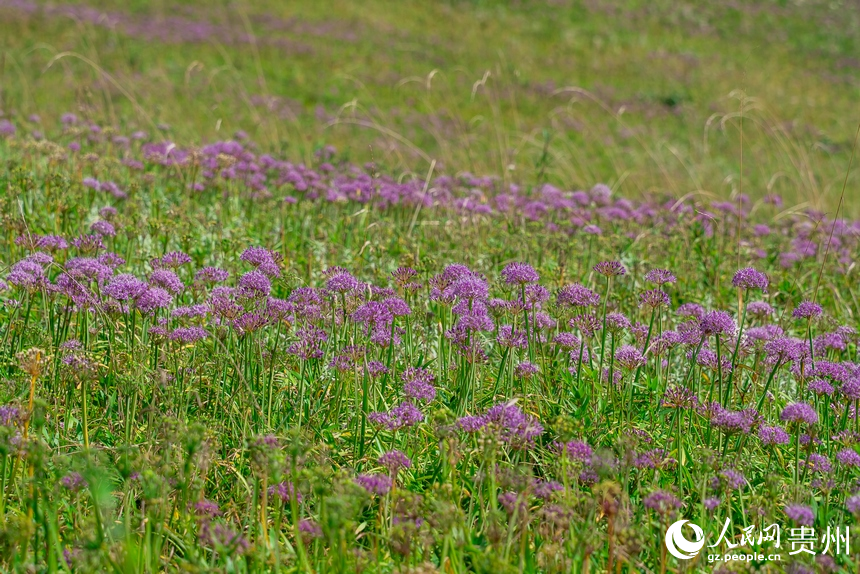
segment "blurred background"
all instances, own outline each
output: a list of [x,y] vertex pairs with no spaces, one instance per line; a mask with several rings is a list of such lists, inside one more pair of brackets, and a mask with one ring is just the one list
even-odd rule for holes
[[[334,145],[342,158],[358,163],[370,161],[395,174],[462,173],[497,176],[526,185],[548,182],[574,189],[603,182],[628,197],[656,191],[732,199],[742,192],[756,198],[777,192],[789,203],[832,212],[842,191],[860,115],[860,0],[754,0],[713,2],[648,0],[576,0],[314,1],[190,2],[179,0],[91,0],[79,3],[0,0],[0,110],[21,117],[37,114],[44,123],[70,111],[96,124],[161,132],[163,139],[189,144],[226,139],[241,129],[262,149],[307,162],[322,145]],[[857,174],[848,178],[846,213],[856,215]]]

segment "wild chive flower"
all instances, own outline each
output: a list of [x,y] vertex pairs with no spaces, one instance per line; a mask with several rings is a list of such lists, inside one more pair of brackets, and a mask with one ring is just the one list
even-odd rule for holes
[[744,434],[749,434],[754,426],[758,423],[760,416],[754,409],[746,409],[739,411],[733,411],[723,408],[717,403],[712,403],[706,406],[710,412],[710,420],[713,425],[727,434],[739,433]]
[[654,269],[645,274],[645,281],[661,286],[665,284],[674,284],[677,280],[676,276],[669,271],[664,269]]
[[693,409],[697,407],[698,403],[698,399],[695,392],[687,388],[679,386],[674,386],[667,389],[663,397],[660,402],[660,406],[667,408]]
[[208,332],[202,327],[193,326],[191,327],[180,327],[173,330],[168,336],[169,340],[174,340],[184,344],[192,343],[208,337]]
[[79,251],[83,253],[91,253],[105,248],[100,235],[80,235],[71,241],[72,245]]
[[722,335],[731,337],[736,333],[737,326],[730,314],[722,311],[711,311],[704,314],[699,321],[699,327],[703,335],[707,336],[714,335],[718,337]]
[[254,266],[259,272],[270,277],[280,277],[280,270],[278,266],[278,262],[281,258],[280,254],[268,250],[260,247],[248,247],[240,256],[240,260],[247,262]]
[[784,511],[788,518],[800,526],[811,526],[814,524],[815,516],[811,508],[807,506],[798,504],[793,504],[785,507]]
[[845,448],[837,453],[836,456],[837,461],[842,465],[846,467],[860,467],[860,454],[851,448]]
[[272,497],[276,496],[280,499],[282,503],[287,504],[291,502],[291,500],[295,499],[297,503],[301,503],[303,498],[301,493],[295,488],[294,484],[284,481],[271,486],[267,490],[268,495]]
[[593,337],[596,332],[600,330],[601,326],[601,321],[599,317],[589,313],[574,316],[568,323],[570,327],[579,329],[584,337],[587,338]]
[[616,261],[605,261],[599,263],[594,266],[594,271],[606,277],[622,276],[626,274],[626,270],[620,262]]
[[765,302],[759,301],[754,301],[747,304],[746,310],[747,314],[757,317],[767,317],[773,315],[774,311],[771,305]]
[[268,277],[264,274],[258,271],[251,271],[241,276],[239,282],[239,286],[243,294],[252,298],[256,298],[267,297],[271,290],[271,283]]
[[414,367],[409,367],[400,375],[404,383],[404,394],[413,399],[429,402],[435,398],[436,394],[436,390],[432,383],[435,377],[431,372],[422,368]]
[[90,229],[93,233],[101,236],[112,237],[116,236],[116,230],[113,224],[108,221],[104,220],[98,220],[91,225]]
[[123,273],[112,278],[102,291],[106,295],[120,301],[127,301],[131,299],[135,299],[141,295],[146,291],[147,287],[145,283],[133,275],[127,273]]
[[639,298],[640,306],[645,306],[654,309],[663,306],[668,306],[670,302],[670,299],[667,293],[658,288],[640,293]]
[[328,340],[326,332],[318,327],[310,326],[299,330],[296,333],[298,340],[290,345],[287,350],[288,354],[294,355],[303,360],[323,358],[324,352],[321,345]]
[[799,361],[808,356],[808,345],[804,342],[798,339],[783,337],[769,341],[764,346],[764,350],[768,361],[772,364]]
[[790,404],[785,407],[780,415],[780,420],[790,423],[813,425],[817,423],[819,419],[818,415],[812,406],[806,403],[799,402]]
[[[496,339],[497,344],[503,348],[514,348],[525,349],[527,346],[527,336],[525,330],[515,330],[512,325],[503,325],[499,327]],[[556,339],[560,336],[565,334],[560,334]],[[567,335],[572,335],[568,333]]]
[[394,449],[384,453],[379,457],[377,463],[389,470],[390,475],[396,475],[400,469],[407,469],[411,467],[412,463],[411,459],[406,454],[398,450]]
[[591,460],[593,453],[593,449],[586,443],[582,441],[571,441],[564,443],[555,443],[555,445],[561,455],[573,460],[587,463]]
[[539,280],[539,276],[533,267],[527,264],[518,262],[514,262],[509,264],[502,270],[501,274],[504,281],[510,285],[523,285],[529,283],[535,283]]
[[501,440],[515,447],[527,447],[534,443],[535,439],[543,433],[543,426],[534,418],[522,412],[520,408],[511,403],[501,403],[490,408],[483,416],[462,418],[458,422],[459,426],[468,432],[474,432],[479,429],[490,429],[497,433]]
[[741,473],[733,469],[725,469],[720,474],[720,478],[728,488],[735,490],[742,489],[747,483],[746,477]]
[[516,365],[514,371],[514,375],[518,378],[528,379],[535,375],[539,372],[539,367],[533,363],[525,361]]
[[759,429],[758,436],[763,446],[769,446],[784,445],[790,443],[790,437],[787,432],[778,426],[763,426]]
[[622,313],[610,313],[606,315],[606,327],[611,332],[617,333],[622,331],[633,327],[629,319]]
[[387,494],[390,490],[392,486],[392,480],[388,475],[380,474],[362,474],[355,477],[355,482],[360,486],[366,490],[369,494],[381,496]]
[[685,303],[678,307],[676,314],[683,317],[692,317],[696,319],[701,319],[704,314],[704,310],[701,305],[694,303]]
[[159,309],[167,307],[172,302],[172,296],[164,289],[157,287],[149,287],[135,299],[135,306],[142,314],[149,314]]
[[361,284],[357,279],[347,272],[343,271],[333,275],[327,280],[326,287],[329,291],[342,294],[345,293],[358,290]]
[[856,494],[851,496],[846,499],[846,509],[856,517],[860,516],[860,494]]
[[392,274],[392,278],[399,287],[404,287],[412,281],[417,275],[417,271],[409,267],[398,267]]
[[835,390],[833,385],[822,379],[814,379],[807,384],[807,389],[817,395],[822,396],[828,396],[832,394]]
[[655,490],[643,499],[643,505],[648,508],[665,517],[671,516],[675,514],[677,510],[683,506],[682,501],[672,494],[662,490]]
[[597,307],[600,303],[600,295],[580,284],[572,284],[564,287],[557,293],[557,303],[562,306],[579,307]]
[[210,284],[226,281],[229,277],[229,273],[225,270],[215,267],[206,267],[201,269],[196,273],[194,278],[195,282]]
[[73,492],[78,492],[88,487],[88,481],[80,474],[76,472],[71,472],[62,478],[60,482],[63,487]]
[[549,500],[554,492],[558,492],[564,490],[564,486],[560,483],[556,481],[549,481],[537,480],[534,484],[534,493],[536,497],[542,500]]
[[819,473],[829,473],[832,469],[832,465],[830,461],[826,456],[815,453],[811,453],[805,462],[806,467],[812,472]]
[[769,284],[767,276],[753,268],[748,267],[738,270],[735,274],[732,280],[732,285],[737,288],[746,290],[757,289],[766,292]]
[[629,370],[633,370],[645,365],[646,359],[638,349],[629,345],[625,345],[616,351],[615,357],[615,361],[624,368]]
[[792,316],[797,319],[810,319],[818,317],[822,314],[823,310],[819,304],[809,301],[802,301],[792,312]]
[[149,278],[150,284],[163,288],[175,295],[180,293],[184,289],[184,285],[177,275],[172,271],[168,269],[157,269],[151,273]]

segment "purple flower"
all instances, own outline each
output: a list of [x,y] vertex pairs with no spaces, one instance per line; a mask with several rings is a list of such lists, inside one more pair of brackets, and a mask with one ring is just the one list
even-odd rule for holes
[[711,311],[704,314],[699,322],[699,328],[704,336],[715,335],[719,337],[720,335],[733,336],[737,328],[734,320],[729,313],[721,311]]
[[655,490],[643,499],[643,505],[661,515],[666,516],[674,515],[677,510],[684,505],[677,497],[670,493],[662,490]]
[[543,433],[543,427],[536,419],[526,414],[517,406],[511,403],[501,403],[490,408],[483,417],[486,426],[496,429],[503,441],[515,446],[528,447]]
[[60,482],[63,487],[73,492],[77,492],[88,487],[88,482],[82,475],[76,472],[71,472],[63,477]]
[[270,277],[280,277],[280,270],[278,266],[278,262],[281,258],[280,254],[268,250],[260,247],[249,247],[240,256],[240,260],[247,262],[254,266],[259,272]]
[[192,343],[208,337],[208,333],[204,328],[196,326],[190,327],[180,327],[175,329],[169,334],[168,338],[184,344]]
[[287,352],[303,360],[316,359],[321,358],[324,354],[321,344],[327,341],[327,335],[325,331],[319,328],[312,326],[297,330],[296,335],[299,340],[289,346]]
[[93,233],[103,236],[112,237],[116,236],[116,231],[114,226],[109,222],[104,220],[100,220],[93,223],[90,228]]
[[157,269],[152,272],[149,278],[150,284],[164,289],[175,295],[180,293],[184,289],[184,285],[174,271],[167,269]]
[[562,491],[564,488],[561,483],[554,481],[545,481],[537,480],[534,485],[534,493],[536,497],[546,501],[551,498],[554,492]]
[[593,454],[593,450],[587,443],[580,441],[571,441],[566,443],[556,443],[556,446],[562,455],[570,459],[586,463],[589,463]]
[[77,249],[83,253],[94,252],[105,248],[100,235],[81,235],[71,241],[72,245]]
[[427,402],[433,401],[436,395],[436,390],[432,383],[435,377],[431,372],[422,368],[414,367],[409,367],[402,373],[401,378],[404,382],[404,393],[410,398]]
[[822,379],[817,379],[810,381],[807,385],[807,389],[817,395],[823,395],[828,396],[832,394],[835,390],[833,385]]
[[284,503],[289,503],[294,497],[297,503],[301,503],[303,498],[301,494],[292,483],[284,481],[280,482],[280,483],[273,485],[268,488],[268,492],[269,496],[276,496]]
[[516,365],[514,369],[514,375],[519,378],[528,379],[535,375],[539,372],[539,367],[533,363],[527,361],[523,361]]
[[319,524],[310,519],[300,519],[298,528],[300,532],[310,539],[317,539],[323,537],[323,531]]
[[806,403],[797,402],[787,405],[783,410],[779,418],[784,422],[812,425],[816,424],[819,419],[818,415],[812,406]]
[[763,426],[759,429],[758,436],[763,446],[772,446],[788,444],[790,438],[787,432],[778,426]]
[[406,454],[398,450],[394,449],[384,453],[379,457],[378,462],[381,466],[387,468],[392,475],[396,475],[400,469],[407,469],[411,467],[412,462]]
[[847,467],[860,467],[860,455],[854,450],[850,448],[845,448],[837,453],[836,458],[839,463]]
[[144,314],[149,314],[158,309],[167,307],[172,300],[171,295],[164,289],[157,287],[149,287],[135,299],[135,306]]
[[737,490],[742,488],[746,485],[747,481],[746,477],[741,473],[733,469],[727,469],[720,472],[720,477],[726,485],[731,489]]
[[369,493],[373,495],[385,495],[390,491],[392,484],[392,480],[388,475],[380,474],[362,474],[355,477],[355,482]]
[[605,261],[599,263],[594,266],[594,271],[607,277],[622,276],[626,274],[626,270],[620,262],[616,261]]
[[789,361],[798,361],[804,359],[808,354],[808,345],[804,342],[798,339],[782,337],[767,342],[764,346],[764,351],[769,362],[773,364],[782,363]]
[[214,267],[204,267],[195,274],[194,281],[201,283],[206,283],[210,284],[222,282],[229,278],[229,273],[225,270]]
[[645,281],[661,286],[664,284],[674,284],[677,280],[674,274],[667,270],[663,269],[654,269],[645,274]]
[[629,345],[625,345],[616,351],[615,357],[615,361],[628,370],[632,370],[645,365],[646,359],[638,349]]
[[856,516],[860,515],[860,494],[856,494],[846,499],[846,509],[850,512]]
[[177,251],[166,253],[159,261],[159,266],[170,269],[175,269],[185,264],[191,263],[192,261],[191,257],[183,252]]
[[239,282],[239,286],[246,295],[250,297],[267,297],[271,290],[271,283],[268,277],[260,271],[251,271],[241,276]]
[[703,504],[706,510],[713,512],[716,508],[720,506],[721,502],[720,498],[712,497],[704,499]]
[[821,315],[823,311],[822,307],[816,303],[809,301],[802,301],[792,312],[792,316],[797,319],[810,319],[815,318]]
[[832,469],[832,464],[826,456],[814,453],[811,453],[805,462],[810,471],[820,473],[829,473]]
[[815,516],[811,508],[807,506],[798,504],[793,504],[785,507],[785,513],[788,518],[797,524],[803,526],[811,526],[814,522]]
[[338,293],[345,293],[358,290],[361,284],[358,280],[349,273],[345,271],[334,274],[328,279],[325,287],[330,291]]
[[713,425],[727,434],[739,433],[744,434],[748,434],[756,423],[759,418],[759,414],[753,409],[746,409],[739,411],[733,411],[724,409],[717,403],[712,403],[703,407],[710,411],[710,419]]
[[558,304],[574,307],[596,307],[600,302],[600,295],[580,284],[572,284],[564,287],[558,292],[557,299]]
[[752,316],[763,317],[771,316],[774,311],[771,305],[765,302],[759,301],[755,301],[749,303],[746,308],[746,312]]
[[523,285],[529,283],[535,283],[539,280],[539,276],[533,267],[524,263],[514,262],[509,264],[502,270],[501,274],[503,279],[507,284],[514,285],[514,284]]
[[701,319],[704,314],[704,310],[701,305],[694,303],[684,303],[676,310],[676,314],[680,316],[693,317],[697,319]]
[[660,289],[655,289],[642,292],[639,297],[640,306],[646,306],[655,309],[662,306],[668,306],[670,302],[669,295]]
[[767,276],[751,267],[747,267],[737,271],[732,280],[732,285],[737,288],[749,290],[750,289],[757,289],[766,292],[769,284]]

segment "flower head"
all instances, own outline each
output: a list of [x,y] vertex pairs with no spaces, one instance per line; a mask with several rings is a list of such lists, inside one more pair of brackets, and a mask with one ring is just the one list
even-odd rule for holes
[[645,274],[645,281],[661,286],[664,284],[674,284],[678,279],[670,271],[663,269],[654,269]]
[[527,264],[518,262],[514,262],[509,264],[502,270],[501,274],[504,281],[508,284],[515,285],[515,284],[522,285],[529,283],[535,283],[539,280],[539,276],[533,267]]
[[626,270],[622,264],[618,261],[605,261],[599,263],[594,266],[594,271],[606,277],[622,276],[626,274]]
[[798,402],[787,405],[783,410],[779,418],[784,422],[812,425],[816,424],[819,419],[818,415],[812,406],[806,403]]
[[751,267],[747,267],[737,271],[732,280],[732,285],[737,288],[749,290],[756,289],[766,292],[769,284],[767,276]]
[[820,305],[811,301],[802,301],[792,312],[792,316],[797,319],[810,319],[818,317],[822,314],[823,310]]

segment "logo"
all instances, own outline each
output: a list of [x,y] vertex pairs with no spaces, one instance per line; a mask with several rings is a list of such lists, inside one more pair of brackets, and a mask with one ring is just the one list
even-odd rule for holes
[[[681,520],[672,524],[667,530],[665,538],[666,547],[670,554],[679,559],[686,560],[694,558],[704,546],[705,542],[704,534],[702,530],[698,525],[691,523],[687,520]],[[681,528],[688,523],[695,533],[696,541],[690,541],[685,538]]]

